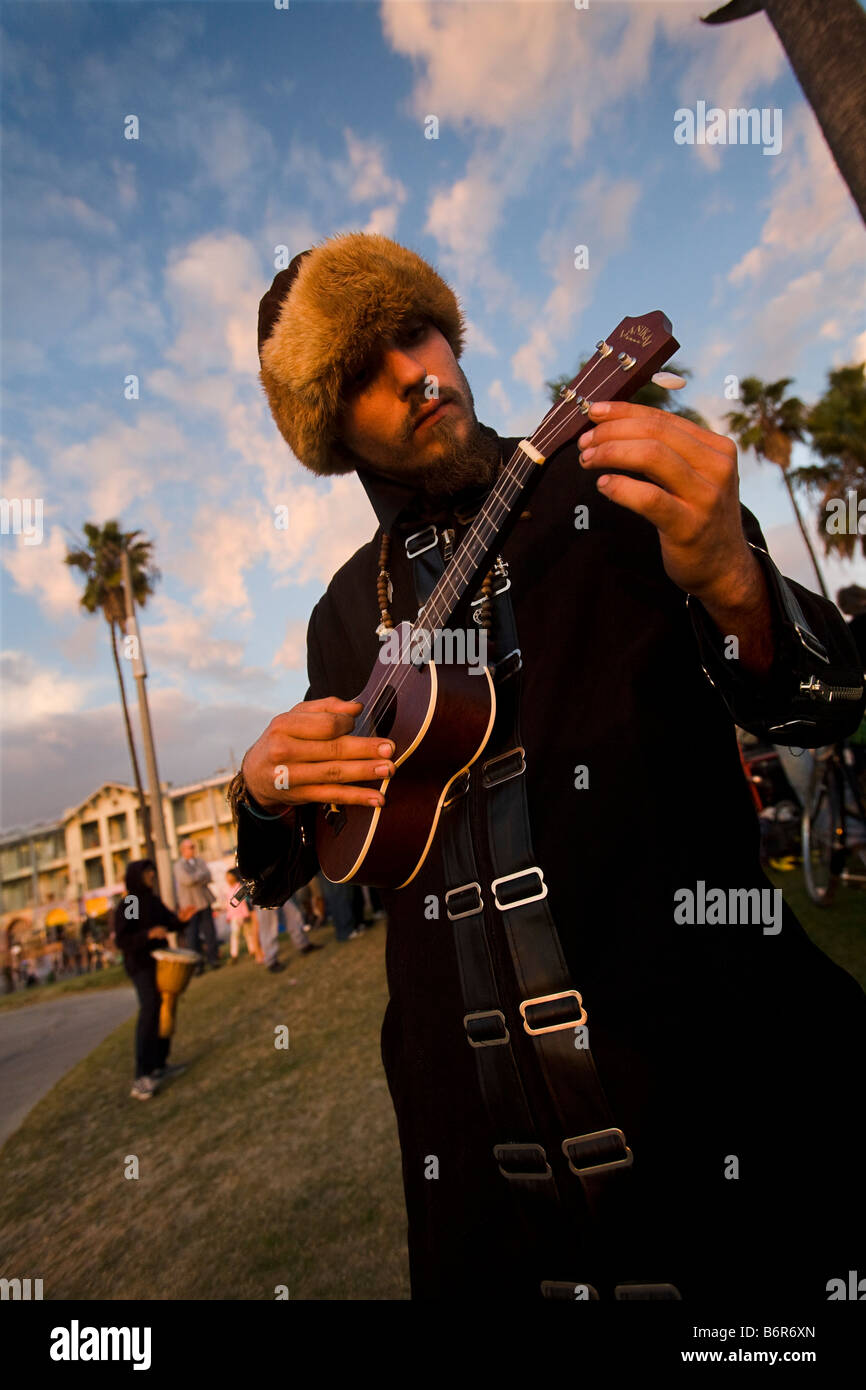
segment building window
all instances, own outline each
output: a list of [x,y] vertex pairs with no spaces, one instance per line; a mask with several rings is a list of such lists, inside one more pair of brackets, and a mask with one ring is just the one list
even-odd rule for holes
[[3,894],[4,908],[9,911],[16,911],[24,909],[31,903],[32,895],[32,885],[30,879],[23,879],[16,882],[5,884]]
[[124,880],[126,866],[129,862],[130,858],[130,852],[129,848],[124,848],[113,852],[112,857],[113,873],[115,882]]
[[232,825],[220,825],[219,830],[220,851],[222,855],[235,853],[236,843],[235,832]]
[[112,843],[119,843],[128,840],[128,829],[126,812],[122,812],[108,817],[108,829],[109,841]]
[[27,840],[4,848],[2,852],[2,871],[4,875],[14,873],[23,869],[31,868],[31,847]]
[[84,861],[85,871],[85,880],[87,889],[94,889],[104,887],[104,873],[101,855]]
[[66,858],[66,852],[65,837],[62,831],[48,834],[40,837],[33,842],[38,866],[49,863],[59,858]]
[[81,825],[82,845],[85,850],[99,847],[100,843],[99,821],[91,821]]

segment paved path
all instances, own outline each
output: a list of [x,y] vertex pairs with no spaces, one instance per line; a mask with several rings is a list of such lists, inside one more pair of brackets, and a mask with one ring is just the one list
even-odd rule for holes
[[19,1008],[0,1011],[0,1145],[17,1129],[33,1105],[72,1067],[87,1055],[113,1030],[137,1011],[136,992],[131,986],[89,991]]

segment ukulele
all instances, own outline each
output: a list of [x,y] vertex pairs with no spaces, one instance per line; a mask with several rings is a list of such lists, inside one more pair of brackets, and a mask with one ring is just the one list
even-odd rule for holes
[[359,784],[384,793],[384,806],[330,804],[317,806],[315,826],[316,849],[321,870],[329,881],[402,889],[414,879],[428,855],[450,787],[476,761],[490,738],[495,719],[496,697],[490,669],[449,658],[460,653],[456,643],[450,644],[448,660],[424,659],[430,648],[430,636],[456,622],[513,525],[529,491],[554,453],[579,436],[591,423],[587,414],[593,401],[629,399],[679,349],[668,320],[659,310],[641,318],[625,318],[566,387],[531,436],[522,440],[485,499],[414,623],[402,622],[391,630],[366,685],[356,699],[364,704],[351,732],[358,736],[388,738],[394,742],[394,775]]

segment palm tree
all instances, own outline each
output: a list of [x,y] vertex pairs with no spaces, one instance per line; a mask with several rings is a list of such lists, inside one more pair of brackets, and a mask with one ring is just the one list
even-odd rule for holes
[[789,473],[793,441],[803,441],[806,428],[806,408],[797,397],[784,397],[792,378],[784,378],[772,383],[765,383],[753,376],[740,381],[740,396],[744,409],[736,412],[729,412],[726,417],[730,429],[741,448],[753,450],[758,458],[769,460],[780,467],[801,534],[809,554],[823,595],[829,597],[817,559],[794,496]]
[[704,18],[703,23],[714,25],[741,19],[764,11],[783,45],[795,75],[818,120],[832,156],[848,186],[862,217],[866,220],[866,42],[866,14],[855,0],[740,0],[732,0]]
[[86,522],[83,527],[84,538],[78,548],[66,551],[65,563],[82,571],[87,579],[80,603],[87,613],[102,612],[109,625],[113,658],[117,676],[129,750],[142,819],[147,856],[156,862],[151,828],[150,811],[143,789],[116,640],[116,628],[124,629],[126,610],[120,559],[125,548],[129,554],[134,602],[144,606],[161,573],[149,563],[154,543],[138,538],[141,532],[121,533],[117,520],[110,520],[102,527]]
[[[698,412],[686,407],[673,409],[676,398],[668,389],[657,385],[651,380],[637,390],[630,399],[632,403],[649,406],[666,411],[681,418],[686,418],[704,428],[708,428],[707,422]],[[545,382],[546,387],[550,393],[552,402],[556,405],[560,400],[561,387],[568,385],[583,369],[591,358],[587,355],[573,374]],[[665,371],[679,375],[686,378],[692,375],[690,370],[673,362],[664,368]]]
[[[858,498],[866,496],[866,362],[837,368],[828,372],[828,385],[823,395],[808,414],[807,425],[811,438],[811,448],[826,462],[804,466],[791,472],[791,481],[795,487],[800,485],[808,492],[819,489],[818,522],[824,534],[825,554],[834,549],[849,559],[853,559],[859,534],[849,531],[831,533],[827,527],[827,510],[830,499],[845,498],[851,489]],[[859,537],[862,550],[866,556],[866,533]]]

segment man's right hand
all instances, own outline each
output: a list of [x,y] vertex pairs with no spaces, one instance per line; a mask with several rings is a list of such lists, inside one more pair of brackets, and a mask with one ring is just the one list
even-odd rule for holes
[[161,926],[155,926],[148,930],[148,938],[167,938],[167,932],[165,928]]
[[245,784],[254,800],[265,810],[278,812],[290,806],[312,802],[373,805],[384,805],[384,797],[380,792],[353,784],[394,775],[393,742],[377,737],[360,737],[349,733],[364,704],[330,697],[300,703],[288,712],[276,715],[257,742],[245,754],[242,765]]

